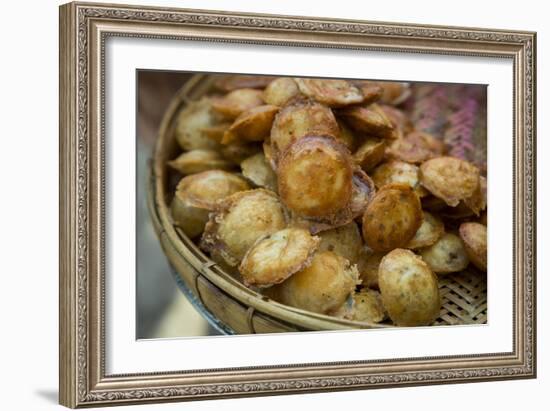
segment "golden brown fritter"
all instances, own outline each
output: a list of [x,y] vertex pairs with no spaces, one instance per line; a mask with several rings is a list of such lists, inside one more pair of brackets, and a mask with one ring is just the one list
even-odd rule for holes
[[166,162],[169,166],[184,175],[196,174],[204,171],[217,169],[222,170],[229,170],[234,167],[234,164],[227,160],[217,151],[206,149],[196,149],[181,153],[176,159]]
[[263,141],[270,133],[274,118],[279,108],[272,105],[262,105],[245,111],[239,115],[231,125],[224,133],[221,143],[223,144],[252,142],[257,141]]
[[300,78],[296,78],[295,80],[300,90],[304,95],[330,107],[342,107],[354,104],[362,103],[365,99],[362,92],[351,83],[345,80]]
[[416,249],[432,245],[445,233],[445,228],[442,220],[429,212],[423,211],[423,220],[422,224],[406,247],[410,249]]
[[292,99],[300,95],[300,91],[294,79],[285,77],[281,77],[274,80],[268,85],[264,91],[263,98],[266,103],[277,106],[282,107]]
[[212,99],[212,109],[217,113],[227,119],[234,119],[247,110],[260,106],[264,104],[262,97],[262,91],[249,88],[235,89],[222,97],[216,97]]
[[472,222],[462,223],[459,229],[460,238],[462,239],[466,252],[471,262],[478,268],[483,271],[487,271],[487,230],[486,226],[479,223]]
[[394,140],[388,148],[387,152],[388,156],[405,162],[419,164],[430,159],[442,156],[444,152],[444,144],[439,140],[427,133],[415,131],[406,135],[404,138]]
[[394,127],[389,119],[376,103],[368,106],[351,106],[339,110],[338,114],[350,127],[358,132],[377,137],[391,139],[395,138]]
[[469,259],[462,241],[457,235],[450,233],[446,233],[436,242],[430,246],[419,250],[423,260],[428,264],[433,271],[439,274],[443,274],[462,271],[466,268],[469,262]]

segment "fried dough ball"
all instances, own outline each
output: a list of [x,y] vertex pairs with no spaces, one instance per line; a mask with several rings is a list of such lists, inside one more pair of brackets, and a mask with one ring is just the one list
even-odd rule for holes
[[383,305],[380,293],[378,291],[369,289],[364,289],[359,292],[353,294],[354,303],[353,314],[352,320],[371,323],[378,323],[386,319],[387,315],[386,311]]
[[390,105],[398,105],[404,102],[411,94],[410,86],[409,83],[401,82],[395,82],[381,81],[376,83],[382,88],[382,95],[380,99],[381,102]]
[[480,176],[479,186],[471,197],[464,199],[465,206],[469,208],[475,216],[480,216],[480,212],[486,208],[487,204],[487,182],[486,177]]
[[171,210],[174,221],[191,239],[201,234],[208,220],[208,216],[210,211],[215,209],[218,201],[232,194],[242,191],[250,189],[249,184],[242,178],[236,175],[220,170],[213,170],[203,172],[182,178],[178,185],[173,199],[171,205]]
[[264,189],[256,189],[237,193],[227,197],[218,203],[214,211],[210,215],[201,240],[201,247],[206,251],[217,250],[229,265],[234,266],[238,265],[250,247],[260,238],[269,235],[286,227],[286,217],[283,207],[275,193]]
[[274,80],[265,88],[263,96],[265,103],[281,107],[285,105],[289,101],[293,98],[300,95],[300,91],[297,85],[293,78],[282,77]]
[[238,89],[248,88],[257,89],[263,89],[274,80],[272,76],[254,75],[224,75],[218,77],[214,83],[214,86],[221,91],[228,92]]
[[321,240],[319,247],[319,251],[331,251],[345,258],[353,264],[358,262],[361,251],[363,245],[361,235],[356,223],[352,221],[351,223],[329,230],[318,233]]
[[404,138],[394,140],[388,148],[387,152],[388,156],[405,162],[419,164],[430,159],[442,156],[444,152],[444,144],[439,140],[427,133],[415,131],[406,135]]
[[315,102],[308,100],[297,100],[281,109],[275,117],[271,132],[271,140],[275,162],[277,163],[284,150],[294,142],[306,135],[320,135],[331,136],[335,138],[339,137],[340,130],[332,111],[327,107]]
[[355,288],[358,276],[357,268],[344,258],[330,251],[315,253],[309,266],[294,274],[284,282],[277,286],[274,295],[281,303],[306,310],[322,314],[330,314],[339,309],[346,301]]
[[376,186],[380,188],[387,184],[398,183],[409,185],[419,197],[424,197],[429,193],[421,186],[419,176],[419,168],[415,165],[400,161],[393,160],[382,164],[373,171],[372,178]]
[[372,104],[366,107],[364,106],[355,106],[347,107],[338,111],[339,116],[343,118],[351,128],[361,133],[382,138],[395,138],[394,127],[389,119],[377,104]]
[[378,276],[378,271],[381,260],[385,256],[386,252],[376,252],[365,246],[364,246],[360,252],[359,259],[357,264],[359,275],[363,285],[369,288],[379,289]]
[[242,173],[245,177],[251,181],[257,186],[267,188],[273,191],[277,191],[277,176],[267,161],[263,153],[260,152],[246,159],[241,163]]
[[364,97],[361,91],[351,83],[345,80],[331,79],[320,79],[296,78],[295,81],[303,94],[313,99],[330,107],[341,107],[353,104],[358,104],[364,102]]
[[361,145],[353,155],[353,160],[364,170],[368,172],[378,165],[382,161],[384,157],[386,148],[386,144],[384,140],[376,138],[366,138]]
[[267,287],[280,283],[293,274],[309,265],[313,254],[316,250],[321,240],[317,237],[312,237],[307,229],[296,228],[286,228],[258,240],[246,253],[239,267],[245,285],[250,286]]
[[478,188],[480,181],[479,169],[467,161],[453,157],[439,157],[424,162],[420,167],[420,180],[422,185],[435,196],[440,198],[446,202],[449,206],[454,207],[458,205],[460,201],[468,198],[472,196]]
[[394,127],[395,129],[397,139],[402,138],[409,133],[413,131],[413,124],[403,111],[393,106],[384,104],[380,104],[379,107],[386,115]]
[[314,137],[304,137],[292,144],[284,153],[278,165],[278,189],[281,199],[286,206],[299,216],[325,218],[329,220],[341,210],[349,206],[353,188],[352,179],[353,173],[349,152],[341,143],[329,137],[312,136]]
[[422,258],[430,267],[433,271],[439,274],[443,274],[457,272],[464,270],[467,266],[469,262],[468,256],[465,249],[462,241],[457,235],[450,233],[445,233],[437,242],[430,246],[420,250],[420,254]]
[[175,124],[175,137],[179,145],[182,149],[187,151],[197,149],[217,149],[218,143],[207,136],[202,130],[215,125],[217,120],[212,110],[212,101],[209,97],[204,97],[199,100],[191,102],[184,107],[177,116]]
[[279,108],[272,105],[262,105],[245,111],[239,115],[231,126],[224,133],[221,143],[226,144],[237,142],[244,142],[263,141],[270,133],[274,118]]
[[422,224],[406,247],[410,249],[416,249],[432,245],[445,233],[445,228],[442,220],[429,212],[423,211],[423,219]]
[[228,119],[236,119],[241,113],[264,104],[262,97],[262,91],[250,88],[243,88],[241,89],[236,89],[221,97],[214,98],[212,102],[212,109],[219,114]]
[[355,86],[359,88],[363,95],[364,99],[363,104],[367,105],[379,100],[382,95],[383,91],[379,85],[374,82],[365,80],[355,80],[351,82],[355,85]]
[[405,326],[411,326],[430,325],[438,318],[441,305],[437,277],[426,263],[418,256],[409,250],[401,249],[395,249],[389,253],[382,259],[379,269],[379,282],[383,305],[386,309],[390,318],[396,325]]
[[372,249],[376,251],[388,251],[396,248],[405,246],[412,239],[422,223],[422,212],[419,198],[414,192],[410,186],[403,184],[390,184],[382,187],[376,194],[369,204],[363,217],[363,237],[367,245]]
[[218,169],[223,170],[229,170],[235,166],[232,163],[222,157],[220,153],[214,150],[196,149],[180,154],[175,160],[168,161],[168,165],[182,174],[187,175],[198,173],[205,171]]
[[472,222],[462,223],[459,229],[459,234],[464,244],[464,247],[471,262],[478,268],[483,271],[487,272],[487,228],[483,224]]

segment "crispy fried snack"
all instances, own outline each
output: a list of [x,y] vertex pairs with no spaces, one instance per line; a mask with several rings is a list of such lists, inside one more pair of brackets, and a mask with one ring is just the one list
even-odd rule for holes
[[384,104],[380,104],[379,107],[384,112],[391,122],[395,129],[397,139],[402,138],[409,133],[413,131],[414,127],[410,120],[403,111],[393,106]]
[[279,158],[287,147],[304,136],[309,135],[319,135],[330,136],[335,138],[339,137],[340,130],[332,111],[327,107],[310,100],[295,100],[287,105],[279,111],[274,120],[271,132],[271,141],[274,161],[278,162]]
[[277,191],[277,176],[267,161],[263,153],[260,152],[244,160],[241,164],[242,174],[257,186],[267,188],[275,192]]
[[357,265],[361,281],[363,285],[369,288],[377,289],[379,288],[378,277],[378,271],[380,263],[382,259],[386,254],[385,252],[376,252],[372,250],[369,247],[366,246],[362,247]]
[[410,86],[409,83],[401,82],[396,82],[380,81],[375,83],[382,88],[382,95],[380,101],[385,104],[392,105],[398,105],[404,102],[411,94]]
[[383,305],[386,309],[390,318],[396,325],[408,326],[431,325],[439,315],[441,304],[437,277],[423,260],[411,251],[403,249],[395,249],[389,253],[382,259],[379,269],[379,282]]
[[449,206],[454,207],[458,205],[460,201],[468,198],[474,195],[480,183],[479,174],[479,169],[467,161],[453,157],[439,157],[427,161],[420,166],[420,182],[429,192],[445,201]]
[[443,274],[462,271],[466,268],[469,262],[468,256],[461,240],[457,235],[450,233],[445,233],[437,242],[430,246],[420,250],[420,254],[425,262],[429,265],[432,270],[438,274]]
[[410,249],[416,249],[432,245],[445,233],[445,228],[442,220],[429,212],[423,211],[423,220],[422,224],[406,247]]
[[353,80],[352,82],[356,87],[360,89],[364,97],[363,105],[367,105],[379,100],[382,95],[383,91],[382,87],[375,83],[375,82],[363,80]]
[[205,136],[214,141],[221,144],[222,139],[224,134],[226,130],[230,127],[231,123],[227,122],[223,122],[209,126],[202,127],[199,131]]
[[358,275],[357,268],[344,258],[330,251],[315,253],[310,266],[294,274],[280,285],[275,286],[275,291],[272,295],[284,304],[322,314],[329,314],[339,309],[346,301],[356,286]]
[[282,201],[289,209],[300,216],[307,217],[322,218],[330,221],[340,210],[349,207],[353,189],[352,178],[353,174],[350,155],[344,145],[329,137],[310,136],[302,138],[291,145],[284,153],[278,165],[278,190]]
[[362,247],[362,240],[361,235],[356,223],[352,221],[351,223],[329,230],[318,233],[321,240],[319,247],[319,251],[331,251],[347,259],[350,263],[355,264],[358,262]]
[[486,226],[479,223],[472,222],[462,223],[459,229],[459,234],[464,244],[464,247],[471,262],[478,268],[483,271],[487,272],[487,230]]
[[487,203],[487,182],[486,177],[480,176],[479,186],[471,197],[464,199],[465,206],[469,208],[476,216],[480,216],[481,211],[486,209]]
[[404,138],[394,140],[388,148],[387,152],[388,156],[405,162],[419,164],[430,159],[442,156],[444,152],[444,144],[439,140],[427,133],[415,131],[406,135]]
[[339,110],[338,114],[350,127],[358,132],[382,138],[394,139],[396,136],[394,132],[395,128],[389,119],[377,104],[372,104],[366,107],[364,106],[353,106],[344,108]]
[[353,152],[355,147],[357,138],[354,132],[342,122],[338,122],[339,128],[340,128],[340,132],[338,138],[348,149],[351,152]]
[[375,169],[372,174],[372,178],[377,188],[380,188],[388,184],[397,183],[406,184],[410,186],[420,198],[424,197],[429,193],[421,186],[419,176],[419,168],[415,165],[400,161],[393,160],[382,164]]
[[209,212],[215,208],[218,201],[232,194],[249,189],[250,187],[246,180],[234,174],[219,170],[211,170],[185,177],[179,182],[173,199],[171,205],[172,216],[176,225],[180,227],[191,239],[201,234],[208,219]]
[[376,138],[369,138],[367,137],[362,143],[357,150],[353,155],[353,159],[364,171],[368,172],[378,165],[384,158],[385,153],[386,149],[386,144],[384,140]]
[[409,186],[404,184],[390,184],[382,187],[376,194],[368,206],[363,218],[363,237],[367,245],[373,250],[382,252],[405,246],[412,239],[422,223],[422,212],[419,198]]
[[229,265],[234,266],[238,265],[250,247],[260,238],[285,228],[287,219],[283,207],[275,193],[264,189],[255,189],[237,193],[227,197],[218,203],[214,211],[210,215],[201,240],[201,248],[206,251],[217,250]]
[[217,113],[227,119],[234,119],[244,112],[252,108],[260,106],[264,104],[262,97],[262,91],[250,88],[235,89],[222,97],[213,98],[212,103],[212,109]]
[[239,115],[233,123],[224,133],[221,143],[228,144],[238,142],[244,142],[263,141],[270,133],[274,118],[279,108],[272,105],[262,105],[245,111]]
[[220,153],[214,150],[202,149],[196,149],[181,153],[175,160],[168,161],[168,165],[182,174],[187,175],[199,173],[204,171],[217,169],[222,170],[229,170],[234,167],[234,164],[222,157]]
[[215,149],[219,146],[217,142],[208,137],[203,131],[204,128],[215,126],[218,122],[212,110],[212,99],[208,97],[204,97],[197,101],[191,102],[178,114],[175,125],[175,137],[179,145],[183,150],[206,149]]
[[239,267],[245,285],[249,286],[268,287],[282,282],[292,275],[308,266],[311,262],[311,257],[318,247],[321,240],[317,237],[312,237],[307,229],[295,228],[286,228],[258,240],[246,253]]
[[219,90],[224,92],[228,92],[239,89],[247,88],[258,89],[262,89],[264,88],[273,81],[274,77],[270,76],[252,75],[224,75],[218,77],[214,83],[214,86]]
[[378,291],[369,289],[364,289],[359,292],[353,294],[354,301],[353,314],[353,320],[371,323],[379,323],[387,318],[387,314],[382,302],[381,294]]
[[265,88],[263,96],[264,101],[268,104],[277,106],[281,107],[283,106],[292,99],[300,95],[300,91],[294,79],[285,77],[281,77],[274,80]]
[[354,104],[362,103],[365,99],[362,92],[351,83],[345,80],[321,79],[297,78],[295,80],[301,92],[308,97],[313,99],[330,107],[342,107]]

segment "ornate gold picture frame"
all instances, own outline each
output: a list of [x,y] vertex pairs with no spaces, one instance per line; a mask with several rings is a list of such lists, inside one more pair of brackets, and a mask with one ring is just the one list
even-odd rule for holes
[[[527,378],[536,377],[536,188],[536,34],[529,32],[323,19],[298,17],[84,3],[70,3],[60,7],[60,384],[60,403],[71,408],[76,407],[298,393]],[[110,37],[127,37],[147,39],[195,40],[227,43],[384,51],[459,56],[495,57],[513,61],[513,183],[507,189],[513,190],[514,265],[513,270],[513,351],[470,355],[317,363],[232,368],[114,375],[106,374],[105,257],[105,183],[105,42]]]

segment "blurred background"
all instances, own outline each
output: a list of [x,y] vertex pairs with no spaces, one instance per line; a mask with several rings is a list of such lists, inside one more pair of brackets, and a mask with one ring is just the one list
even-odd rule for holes
[[188,73],[147,71],[138,71],[137,78],[138,101],[137,106],[137,141],[136,168],[137,172],[136,211],[136,242],[137,292],[136,335],[137,339],[216,335],[221,334],[210,325],[177,287],[150,220],[146,199],[146,189],[147,170],[162,117],[173,96],[192,75]]

